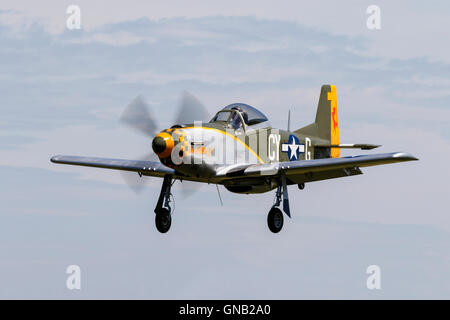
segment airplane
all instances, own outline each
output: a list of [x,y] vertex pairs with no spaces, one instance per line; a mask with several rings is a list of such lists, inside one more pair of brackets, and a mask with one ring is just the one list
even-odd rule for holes
[[243,103],[233,103],[218,111],[209,122],[203,122],[205,115],[205,108],[196,98],[185,92],[178,117],[171,127],[158,132],[155,121],[143,100],[138,98],[126,108],[121,119],[124,123],[152,137],[152,149],[160,161],[142,160],[129,160],[59,155],[51,157],[52,163],[120,170],[137,173],[137,177],[151,176],[164,179],[155,210],[155,224],[158,232],[165,233],[171,228],[171,188],[175,181],[191,181],[202,183],[221,185],[231,192],[241,194],[263,193],[275,190],[275,199],[267,217],[268,229],[274,233],[280,232],[284,224],[283,211],[290,219],[291,215],[288,192],[288,186],[297,185],[300,190],[304,189],[306,183],[363,174],[360,168],[416,160],[411,154],[400,152],[361,155],[340,157],[340,150],[346,148],[353,149],[370,150],[380,146],[372,144],[340,144],[339,132],[336,89],[335,85],[322,85],[315,120],[305,127],[290,131],[290,113],[289,111],[287,130],[273,128],[265,115],[254,107]]

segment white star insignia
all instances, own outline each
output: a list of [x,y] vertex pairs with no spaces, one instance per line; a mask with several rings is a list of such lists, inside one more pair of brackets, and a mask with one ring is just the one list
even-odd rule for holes
[[283,152],[287,152],[289,153],[289,157],[290,161],[292,159],[298,160],[298,153],[304,153],[305,146],[303,145],[305,144],[297,144],[296,141],[295,137],[291,136],[290,141],[290,143],[286,143],[282,144],[282,150]]
[[298,159],[297,154],[297,150],[299,149],[299,145],[295,144],[295,143],[294,139],[291,144],[288,145],[288,146],[290,150],[290,158],[293,158]]

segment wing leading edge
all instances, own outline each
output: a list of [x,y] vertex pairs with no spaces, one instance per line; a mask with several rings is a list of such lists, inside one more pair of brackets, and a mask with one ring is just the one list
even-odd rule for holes
[[155,161],[130,160],[103,158],[74,156],[59,155],[51,157],[51,162],[59,164],[64,164],[82,166],[111,169],[129,171],[137,172],[144,175],[163,177],[168,174],[173,175],[175,174],[175,170],[166,167],[160,163]]

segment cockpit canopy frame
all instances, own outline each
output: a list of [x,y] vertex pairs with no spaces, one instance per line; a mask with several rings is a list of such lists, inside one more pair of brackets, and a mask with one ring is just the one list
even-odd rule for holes
[[219,122],[217,121],[228,123],[231,119],[236,111],[240,111],[239,112],[246,126],[251,126],[259,124],[268,121],[268,118],[261,112],[255,108],[249,105],[242,103],[235,103],[228,105],[216,113],[216,115],[212,118],[210,122]]

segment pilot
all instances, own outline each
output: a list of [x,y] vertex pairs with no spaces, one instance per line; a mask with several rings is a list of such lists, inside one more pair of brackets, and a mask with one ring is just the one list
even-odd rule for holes
[[231,110],[235,110],[238,112],[233,113],[230,123],[233,127],[236,130],[242,127],[242,123],[238,113],[240,113],[246,125],[247,123],[248,125],[248,116],[247,112],[243,111],[241,107],[239,106],[235,106],[231,108]]

